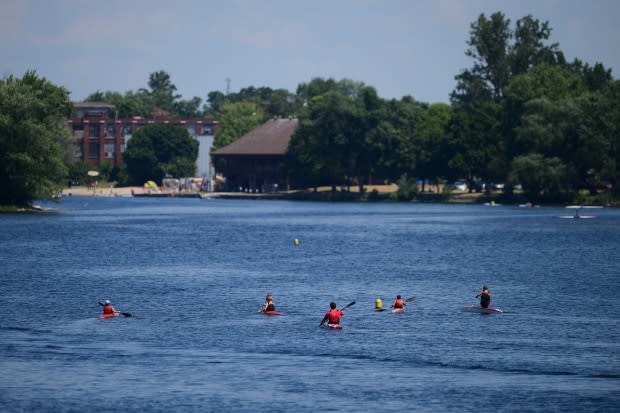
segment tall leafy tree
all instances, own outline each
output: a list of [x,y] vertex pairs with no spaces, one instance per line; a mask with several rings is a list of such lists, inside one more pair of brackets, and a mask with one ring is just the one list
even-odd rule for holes
[[35,71],[27,71],[21,79],[10,75],[0,81],[0,204],[27,205],[34,199],[50,197],[59,191],[67,175],[68,169],[63,159],[72,157],[66,152],[73,148],[66,122],[73,109],[68,92],[65,88],[55,85],[44,78],[38,76]]
[[149,89],[140,89],[140,91],[147,94],[151,97],[152,109],[159,109],[167,111],[170,113],[174,113],[174,105],[176,100],[180,98],[180,95],[175,93],[177,89],[175,85],[172,83],[170,75],[161,69],[160,71],[154,72],[150,74],[148,83]]
[[196,96],[189,100],[180,100],[174,103],[174,114],[179,117],[184,118],[197,118],[201,116],[200,105],[202,104],[202,100]]
[[421,112],[420,120],[417,129],[419,137],[419,142],[416,152],[416,174],[419,178],[423,178],[423,185],[422,190],[424,190],[425,181],[428,179],[438,183],[440,178],[446,171],[447,159],[445,150],[448,142],[448,133],[449,127],[452,117],[452,109],[448,104],[433,104]]
[[346,151],[349,147],[348,129],[351,125],[354,109],[351,101],[335,91],[331,91],[313,98],[310,102],[309,119],[302,122],[302,126],[293,136],[289,145],[294,156],[288,166],[293,169],[298,167],[305,172],[312,174],[304,179],[326,185],[330,185],[335,192],[337,185],[343,185],[348,167],[346,157]]
[[557,195],[564,183],[566,173],[565,166],[559,158],[555,157],[547,158],[538,153],[532,153],[516,157],[512,162],[509,180],[512,184],[519,183],[521,184],[526,195],[531,199],[538,199],[541,194],[548,195]]
[[186,129],[175,125],[164,125],[152,124],[139,129],[132,137],[127,144],[127,148],[123,156],[130,182],[135,185],[141,185],[148,180],[153,180],[161,184],[163,178],[167,176],[176,177],[194,176],[196,167],[195,163],[198,155],[198,142],[190,136]]
[[235,103],[223,104],[217,114],[219,125],[218,132],[215,137],[214,142],[214,150],[227,145],[238,139],[264,122],[265,118],[262,112],[254,102]]
[[516,26],[514,32],[514,42],[510,48],[509,57],[511,73],[511,77],[528,72],[537,65],[542,64],[565,64],[565,60],[563,54],[559,49],[558,42],[548,45],[544,43],[549,39],[551,32],[548,21],[542,22],[528,15],[516,21]]
[[473,67],[464,71],[456,77],[457,81],[457,89],[453,94],[453,98],[458,98],[462,95],[467,96],[473,94],[477,95],[486,90],[492,99],[499,101],[503,95],[503,88],[508,83],[510,76],[510,65],[509,52],[511,35],[510,22],[502,13],[496,12],[488,18],[482,13],[471,26],[470,37],[467,43],[469,47],[466,51],[466,55],[473,59]]

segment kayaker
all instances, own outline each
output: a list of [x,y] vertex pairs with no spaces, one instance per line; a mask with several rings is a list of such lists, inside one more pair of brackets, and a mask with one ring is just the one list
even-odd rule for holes
[[491,302],[491,295],[488,287],[485,283],[482,288],[480,292],[475,297],[480,299],[480,306],[483,308],[488,308]]
[[110,300],[105,300],[103,306],[103,314],[106,315],[115,315],[119,313],[119,311],[115,310],[113,306],[112,305]]
[[330,305],[330,309],[324,316],[320,324],[321,325],[323,325],[327,320],[328,324],[332,324],[336,325],[340,324],[340,319],[344,314],[343,310],[337,309],[337,306],[335,302],[331,302]]
[[405,305],[406,305],[405,302],[401,297],[401,295],[397,295],[397,296],[391,307],[395,309],[404,309]]
[[271,293],[268,293],[265,299],[265,301],[262,308],[262,311],[275,311],[276,309],[274,301]]

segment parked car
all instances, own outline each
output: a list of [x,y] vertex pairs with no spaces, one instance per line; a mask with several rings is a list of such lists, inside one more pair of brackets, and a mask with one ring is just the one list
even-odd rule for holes
[[462,191],[467,191],[468,189],[468,187],[466,183],[462,181],[456,181],[450,186],[454,189]]

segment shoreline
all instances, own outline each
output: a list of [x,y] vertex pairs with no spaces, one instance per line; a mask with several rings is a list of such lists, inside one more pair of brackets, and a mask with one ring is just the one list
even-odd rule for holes
[[[270,193],[224,192],[177,192],[173,197],[183,198],[181,197],[232,199],[253,199],[258,200],[263,199],[323,201],[361,201],[358,191],[344,192],[340,191],[334,192],[324,188],[316,192],[308,190],[285,191]],[[75,186],[70,188],[64,188],[61,193],[61,197],[133,197],[132,192],[139,194],[144,193],[144,189],[138,186],[126,187],[90,188],[83,186]],[[490,202],[496,199],[497,195],[493,194],[489,196],[483,193],[471,193],[463,191],[455,191],[450,195],[450,199],[446,200],[443,194],[428,191],[419,194],[419,199],[411,202],[465,203],[477,203]],[[379,198],[372,200],[363,200],[367,202],[398,202],[385,199],[397,190],[397,185],[372,185],[366,187],[366,195],[375,190]]]

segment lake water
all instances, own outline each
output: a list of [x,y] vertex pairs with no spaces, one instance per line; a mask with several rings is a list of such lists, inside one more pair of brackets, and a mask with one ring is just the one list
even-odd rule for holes
[[[513,412],[610,412],[620,407],[620,210],[612,209],[589,210],[597,219],[581,220],[559,219],[572,212],[561,208],[521,208],[510,206],[398,204],[318,203],[274,201],[111,198],[72,197],[50,205],[57,213],[0,215],[0,305],[4,312],[0,325],[0,411],[74,412],[97,411],[136,412],[180,411],[285,412],[478,412],[482,411]],[[485,282],[490,286],[494,304],[506,313],[485,315],[463,312]],[[341,307],[355,301],[345,312],[342,331],[330,331],[317,326],[332,299]],[[403,314],[373,312],[374,298],[381,297],[387,307],[398,294],[417,297]],[[99,301],[110,298],[118,310],[133,313],[132,318],[99,319]],[[268,291],[284,315],[270,318],[256,313]]]

